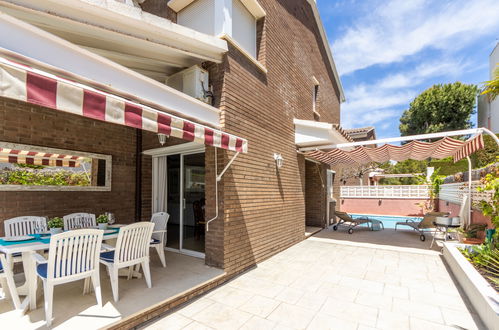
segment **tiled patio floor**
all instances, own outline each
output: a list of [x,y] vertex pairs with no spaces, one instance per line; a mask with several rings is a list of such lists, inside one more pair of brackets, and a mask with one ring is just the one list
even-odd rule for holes
[[[167,268],[163,268],[155,252],[151,251],[151,272],[153,288],[148,289],[143,278],[128,280],[122,276],[119,281],[119,289],[120,299],[116,304],[112,297],[110,280],[101,265],[101,283],[103,303],[103,308],[97,307],[94,293],[82,296],[83,281],[79,281],[62,285],[55,287],[53,314],[53,327],[57,329],[98,329],[144,309],[209,280],[223,274],[222,270],[206,266],[204,260],[166,251]],[[37,301],[37,309],[22,317],[13,310],[11,302],[0,298],[0,329],[45,329],[45,321],[43,295],[41,294]]]
[[[145,325],[147,329],[359,329],[482,329],[478,318],[468,307],[448,272],[438,251],[429,251],[423,247],[401,248],[395,244],[386,246],[373,244],[364,246],[360,243],[335,241],[330,238],[341,237],[341,233],[323,231],[262,263],[252,270],[184,307],[152,323]],[[361,234],[348,236],[360,238]],[[417,236],[411,235],[418,242]]]

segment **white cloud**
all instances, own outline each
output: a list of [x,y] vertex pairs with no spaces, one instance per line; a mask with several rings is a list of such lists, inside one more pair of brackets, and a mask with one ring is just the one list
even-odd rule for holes
[[357,24],[347,29],[344,35],[335,42],[332,47],[339,71],[343,74],[349,73],[378,64],[388,64],[402,61],[407,57],[418,53],[425,49],[444,49],[449,52],[455,52],[483,35],[495,33],[499,27],[499,0],[466,0],[440,1],[414,0],[408,1],[392,0],[387,2],[379,1],[371,2],[371,11],[366,12],[364,16],[359,17]]
[[393,74],[388,75],[371,84],[360,84],[347,91],[348,97],[347,102],[342,105],[342,126],[347,128],[378,124],[384,130],[388,128],[388,124],[387,120],[398,123],[398,117],[400,116],[402,109],[407,107],[410,102],[415,98],[420,91],[416,87],[422,85],[432,78],[441,77],[456,77],[463,73],[467,69],[472,67],[471,63],[456,59],[442,57],[437,60],[430,60],[422,63],[411,69]]

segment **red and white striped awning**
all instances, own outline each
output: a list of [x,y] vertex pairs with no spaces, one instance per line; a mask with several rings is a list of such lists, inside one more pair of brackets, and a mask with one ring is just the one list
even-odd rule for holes
[[20,164],[41,165],[47,166],[68,167],[80,167],[80,162],[85,158],[83,157],[60,154],[56,154],[22,150],[9,149],[5,148],[0,148],[0,163],[11,163]]
[[248,149],[247,140],[164,112],[113,94],[107,93],[86,85],[60,77],[38,69],[14,62],[0,56],[0,96],[23,101],[90,118],[145,130],[212,146],[234,151],[246,153]]
[[403,161],[408,159],[421,160],[429,158],[435,158],[440,159],[452,156],[456,162],[470,155],[480,149],[484,148],[484,142],[481,134],[466,141],[457,140],[449,137],[444,138],[435,142],[431,142],[412,141],[402,146],[396,146],[388,144],[375,148],[360,146],[350,151],[338,149],[334,149],[327,151],[316,150],[305,154],[306,156],[320,161],[330,165],[345,164],[356,164],[383,163],[390,160]]

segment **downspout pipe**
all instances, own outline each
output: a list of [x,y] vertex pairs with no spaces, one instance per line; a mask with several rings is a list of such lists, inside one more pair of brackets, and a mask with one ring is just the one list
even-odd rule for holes
[[206,222],[206,230],[208,233],[209,229],[209,224],[213,221],[217,219],[219,215],[218,196],[218,182],[221,181],[222,177],[237,157],[239,154],[239,152],[236,153],[225,167],[220,174],[218,174],[217,165],[218,161],[217,154],[217,148],[215,148],[215,180],[216,178],[215,185],[215,190],[216,208],[216,212],[214,217]]

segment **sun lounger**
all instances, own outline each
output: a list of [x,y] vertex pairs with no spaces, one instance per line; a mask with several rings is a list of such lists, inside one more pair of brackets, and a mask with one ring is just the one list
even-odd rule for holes
[[424,242],[426,238],[425,235],[425,229],[435,228],[434,223],[437,217],[446,216],[450,214],[446,212],[429,212],[424,215],[424,219],[420,221],[416,221],[409,219],[401,222],[397,222],[395,226],[395,230],[397,230],[397,226],[406,226],[410,227],[416,231],[420,234],[420,240]]
[[[335,215],[340,219],[333,225],[333,230],[338,230],[339,226],[347,226],[348,228],[348,234],[352,234],[354,228],[360,225],[365,224],[372,230],[373,230],[373,220],[372,220],[367,217],[356,218],[352,218],[348,213],[339,211],[335,211]],[[384,228],[383,224],[380,221],[377,225],[380,223],[384,230]]]

